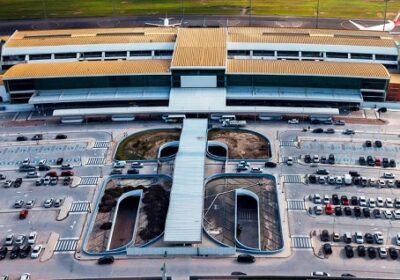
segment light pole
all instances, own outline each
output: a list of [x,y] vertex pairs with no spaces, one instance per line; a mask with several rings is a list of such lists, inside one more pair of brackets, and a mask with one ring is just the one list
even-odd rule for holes
[[387,7],[389,0],[384,0],[385,3],[384,16],[383,30],[381,31],[385,31],[386,22],[387,12]]
[[252,24],[252,0],[249,0],[250,5],[248,6],[250,6],[249,13],[249,26],[253,25]]
[[318,30],[319,24],[319,14],[320,0],[317,0],[317,4],[316,17],[316,27]]

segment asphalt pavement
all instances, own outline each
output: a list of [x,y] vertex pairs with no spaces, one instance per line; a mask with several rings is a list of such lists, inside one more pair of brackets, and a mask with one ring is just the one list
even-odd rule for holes
[[[328,18],[319,18],[318,23],[316,17],[298,17],[276,16],[251,16],[247,15],[241,16],[235,16],[209,15],[205,16],[187,15],[182,18],[181,15],[169,15],[175,19],[171,23],[182,22],[182,26],[188,27],[243,26],[274,27],[313,28],[336,29],[354,29],[354,26],[349,23],[348,19]],[[146,26],[146,23],[161,23],[159,16],[117,16],[115,17],[88,17],[66,18],[31,19],[23,20],[14,20],[0,21],[0,35],[10,35],[16,30],[31,30],[54,29],[83,28],[103,28],[126,27]],[[367,26],[382,24],[382,20],[360,20],[359,22]],[[400,27],[396,29],[400,32]]]

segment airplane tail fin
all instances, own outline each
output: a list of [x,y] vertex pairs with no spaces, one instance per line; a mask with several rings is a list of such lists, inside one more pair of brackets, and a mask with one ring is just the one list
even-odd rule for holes
[[395,27],[396,26],[400,26],[400,12],[399,12],[394,20]]
[[364,28],[366,27],[362,25],[355,22],[351,20],[349,20],[350,23],[354,25],[357,29],[362,30],[366,29]]

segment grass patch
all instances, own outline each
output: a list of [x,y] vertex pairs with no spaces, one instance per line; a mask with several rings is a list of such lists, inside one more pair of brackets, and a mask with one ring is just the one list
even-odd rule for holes
[[[182,10],[181,2],[186,14],[207,15],[238,15],[246,13],[246,9],[249,5],[249,0],[183,0],[154,0],[150,1],[146,0],[66,0],[62,1],[58,0],[0,0],[0,20],[11,19],[26,19],[50,17],[72,17],[95,16],[113,16],[146,15],[162,16],[166,13],[180,15]],[[322,17],[381,19],[383,18],[384,5],[384,0],[320,0],[320,13]],[[317,0],[299,0],[295,1],[279,0],[252,0],[253,14],[258,15],[306,16],[314,16],[316,13],[316,6]],[[390,1],[388,4],[388,18],[392,18],[400,8],[400,1]]]

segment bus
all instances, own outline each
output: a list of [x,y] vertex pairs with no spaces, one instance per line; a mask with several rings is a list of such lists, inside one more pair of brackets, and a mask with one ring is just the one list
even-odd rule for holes
[[69,117],[62,117],[61,122],[61,123],[66,124],[79,123],[83,123],[84,119],[83,117],[79,116],[73,116]]
[[167,123],[179,123],[183,122],[183,121],[186,117],[186,115],[184,114],[175,114],[173,115],[166,115],[162,116],[162,119]]
[[124,121],[131,121],[135,120],[135,117],[132,115],[113,115],[112,117],[112,121],[117,121],[115,122]]

